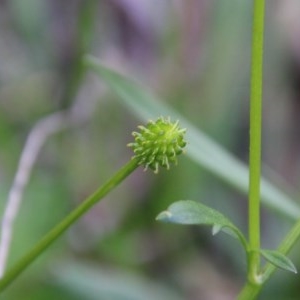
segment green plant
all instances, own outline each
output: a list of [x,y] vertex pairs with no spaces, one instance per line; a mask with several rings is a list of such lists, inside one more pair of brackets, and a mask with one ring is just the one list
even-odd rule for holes
[[[119,100],[125,102],[126,106],[140,117],[147,120],[160,115],[169,115],[174,119],[178,119],[186,127],[189,144],[189,150],[186,155],[203,168],[242,192],[247,193],[250,185],[249,200],[249,241],[237,226],[221,213],[200,203],[188,200],[176,202],[156,218],[162,221],[184,224],[201,224],[213,226],[212,233],[216,234],[222,231],[239,240],[245,250],[248,260],[248,280],[238,299],[252,299],[256,296],[277,267],[295,272],[295,268],[289,259],[285,257],[300,235],[300,221],[296,224],[276,251],[272,250],[260,249],[260,228],[259,219],[260,197],[264,204],[292,220],[299,219],[300,209],[285,193],[260,176],[261,105],[262,85],[262,55],[263,35],[264,1],[255,0],[254,21],[251,102],[251,114],[250,183],[248,183],[248,170],[246,165],[242,163],[176,112],[163,103],[157,101],[134,82],[102,65],[98,60],[89,55],[84,58],[84,66],[96,72],[118,95]],[[136,140],[128,145],[135,151],[135,157],[119,171],[105,184],[91,196],[85,200],[82,204],[38,243],[33,250],[14,267],[8,271],[0,283],[2,290],[9,284],[41,253],[61,234],[85,212],[115,187],[140,165],[158,172],[159,167],[169,168],[169,164],[177,162],[175,154],[180,154],[185,145],[183,137],[185,131],[178,128],[176,124],[167,119],[160,118],[157,122],[151,122],[146,126],[140,128],[142,132],[134,133]],[[261,255],[269,262],[262,269],[260,263]],[[171,135],[164,135],[170,129]],[[168,141],[166,146],[164,140]],[[231,172],[227,173],[230,167]]]
[[154,170],[154,173],[158,173],[159,166],[169,169],[170,163],[177,163],[177,155],[181,154],[186,144],[184,137],[185,129],[179,128],[178,121],[174,123],[168,118],[159,117],[157,121],[151,121],[145,126],[139,126],[140,132],[132,132],[135,139],[133,143],[128,144],[129,147],[132,147],[135,154],[130,161],[117,171],[112,177],[90,196],[88,197],[76,208],[38,242],[29,253],[22,258],[17,264],[10,269],[0,281],[0,291],[4,290],[16,277],[20,274],[62,234],[75,222],[94,205],[115,188],[140,165],[144,166],[146,171],[148,167]]
[[[182,124],[188,129],[187,134],[189,145],[188,156],[199,165],[231,185],[249,195],[249,241],[233,223],[220,213],[197,202],[188,200],[176,202],[157,216],[157,220],[182,224],[201,224],[213,226],[213,234],[223,231],[238,239],[241,243],[246,252],[248,265],[248,273],[247,282],[239,295],[239,299],[254,299],[277,268],[281,268],[293,272],[297,272],[291,261],[285,256],[290,250],[300,236],[300,221],[297,222],[276,250],[260,249],[260,201],[271,208],[293,220],[299,220],[299,207],[282,191],[262,177],[260,173],[261,157],[261,114],[262,92],[263,40],[264,24],[264,11],[265,1],[254,0],[253,21],[253,27],[251,85],[251,110],[250,125],[251,129],[250,162],[250,171],[239,161],[203,133],[182,116],[166,105],[158,101],[135,82],[109,69],[94,57],[88,56],[84,59],[86,66],[97,73],[101,79],[105,81],[118,96],[121,101],[141,118],[150,118],[156,114],[166,114],[181,120]],[[261,255],[269,262],[261,268],[260,259]],[[250,175],[251,179],[247,180]]]
[[[157,219],[161,221],[183,224],[201,224],[213,226],[213,234],[222,231],[238,239],[245,250],[248,264],[248,270],[247,283],[239,295],[239,299],[254,299],[267,281],[278,267],[295,273],[296,269],[292,262],[285,256],[295,243],[300,234],[300,221],[295,225],[280,245],[277,250],[260,249],[260,199],[267,205],[294,220],[299,219],[299,207],[280,190],[261,177],[260,171],[261,159],[261,122],[262,88],[263,44],[264,20],[264,11],[265,1],[260,1],[254,0],[251,80],[250,137],[250,169],[249,173],[242,163],[238,161],[223,149],[208,138],[204,133],[197,129],[184,118],[170,108],[156,100],[136,84],[123,76],[105,67],[96,59],[90,56],[85,57],[86,66],[94,71],[119,95],[121,100],[139,116],[143,118],[148,118],[158,113],[168,114],[181,120],[182,124],[188,129],[187,134],[189,142],[189,150],[187,154],[198,164],[233,186],[249,194],[249,239],[245,238],[241,231],[227,218],[217,211],[198,202],[188,200],[175,202],[169,208],[158,215]],[[265,266],[261,267],[261,256],[265,258],[268,262]],[[248,174],[250,174],[250,179],[247,184]]]
[[[244,300],[255,299],[262,287],[276,268],[281,268],[292,272],[297,273],[295,266],[285,255],[295,241],[299,236],[299,231],[300,223],[299,221],[277,250],[271,250],[261,249],[260,244],[260,214],[261,150],[262,98],[263,62],[264,22],[265,0],[254,0],[252,53],[251,76],[250,115],[250,140],[249,183],[248,218],[249,226],[248,241],[234,224],[221,214],[213,209],[196,202],[187,200],[173,203],[168,209],[157,216],[157,220],[168,222],[183,224],[194,224],[213,225],[213,235],[222,230],[237,238],[240,241],[246,252],[248,267],[247,282],[237,299]],[[261,256],[267,260],[268,264],[263,269],[261,266]]]

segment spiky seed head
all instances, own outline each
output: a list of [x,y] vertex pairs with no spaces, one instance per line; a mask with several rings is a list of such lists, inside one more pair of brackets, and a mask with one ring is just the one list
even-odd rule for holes
[[134,152],[134,156],[138,161],[139,164],[144,166],[146,171],[150,167],[156,174],[161,166],[170,169],[170,164],[177,164],[177,156],[183,152],[183,148],[187,145],[184,136],[186,129],[181,129],[178,124],[180,122],[171,122],[170,118],[159,117],[156,122],[150,120],[146,126],[138,126],[140,132],[133,132],[132,134],[135,139],[133,143],[129,143],[128,146],[132,148]]

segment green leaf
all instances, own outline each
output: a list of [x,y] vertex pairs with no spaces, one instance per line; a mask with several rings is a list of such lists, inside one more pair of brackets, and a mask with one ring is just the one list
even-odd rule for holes
[[[136,82],[106,67],[97,59],[91,56],[86,56],[84,60],[86,67],[92,70],[119,96],[119,100],[129,108],[133,112],[144,120],[155,119],[160,116],[169,116],[173,119],[178,119],[183,127],[187,129],[186,138],[189,142],[187,151],[187,155],[202,167],[227,183],[233,186],[246,194],[248,193],[248,167],[242,162],[229,153],[228,151],[211,139],[198,128],[194,126],[182,116],[164,103],[153,96],[147,90]],[[261,184],[261,196],[263,203],[280,213],[296,220],[300,217],[300,209],[298,205],[279,189],[263,178]]]
[[238,239],[242,244],[247,251],[247,244],[246,240],[243,235],[235,225],[222,214],[216,210],[197,202],[189,200],[182,200],[174,203],[169,206],[167,210],[160,213],[156,218],[156,220],[166,222],[189,225],[209,225],[213,226],[212,234],[215,234],[222,230],[224,232]]
[[280,252],[279,251],[262,249],[261,248],[260,252],[263,257],[269,262],[277,267],[290,272],[297,273],[296,267],[294,265],[290,259]]
[[209,207],[197,202],[189,200],[182,200],[174,203],[170,205],[168,209],[164,211],[157,216],[157,220],[162,221],[183,224],[199,224],[219,226],[219,229],[225,226],[231,227],[232,223],[225,217],[219,212]]

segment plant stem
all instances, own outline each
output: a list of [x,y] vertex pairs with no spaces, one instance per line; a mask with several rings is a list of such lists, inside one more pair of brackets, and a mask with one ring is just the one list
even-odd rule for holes
[[250,107],[250,160],[249,195],[249,243],[250,247],[249,260],[248,279],[254,284],[258,283],[258,273],[260,266],[260,255],[258,251],[260,248],[260,194],[261,160],[261,146],[262,100],[263,65],[263,52],[264,30],[264,14],[265,0],[254,0],[253,19],[252,55],[251,72],[251,84]]
[[[262,275],[263,283],[259,285],[254,285],[248,282],[244,287],[240,294],[238,299],[242,300],[243,299],[250,299],[248,300],[254,299],[259,293],[263,286],[270,278],[277,268],[273,265],[269,263],[267,263],[262,273]],[[300,234],[300,219],[293,227],[287,235],[280,245],[277,250],[283,254],[287,254],[299,238]]]
[[[264,17],[265,0],[254,0],[253,32],[252,57],[250,113],[250,172],[249,205],[249,240],[250,248],[255,251],[260,248],[259,229],[259,207],[260,185],[259,187],[261,152],[261,105],[262,101],[263,63]],[[238,300],[251,300],[256,298],[263,286],[270,278],[277,268],[273,265],[267,262],[259,277],[257,272],[260,264],[260,260],[258,252],[254,252],[254,254],[250,254],[248,258],[249,262],[248,281],[238,296]],[[289,252],[300,236],[300,220],[297,222],[287,235],[278,248],[278,251],[285,255]]]
[[87,198],[76,208],[68,215],[46,235],[34,246],[30,252],[26,255],[14,266],[10,269],[0,281],[0,292],[4,290],[13,280],[25,270],[27,266],[31,264],[36,258],[62,234],[78,219],[87,211],[94,205],[98,202],[135,170],[138,166],[137,160],[134,158],[117,171],[112,177],[90,196]]
[[248,281],[245,285],[242,290],[238,296],[237,300],[248,300],[255,299],[255,298],[258,294],[262,286],[260,285],[254,284]]

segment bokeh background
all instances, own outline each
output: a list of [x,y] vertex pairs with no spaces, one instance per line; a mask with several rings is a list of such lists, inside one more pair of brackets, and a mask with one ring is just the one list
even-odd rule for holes
[[[38,121],[56,112],[72,109],[74,120],[70,126],[49,137],[38,157],[25,192],[20,212],[16,222],[9,262],[9,267],[32,247],[45,233],[132,156],[126,144],[132,140],[131,133],[141,121],[95,76],[84,72],[81,62],[84,53],[90,53],[101,59],[105,64],[137,80],[241,160],[248,161],[248,120],[252,1],[225,0],[98,0],[1,0],[0,5],[0,188],[1,213],[3,211],[23,147],[30,131]],[[199,200],[224,212],[246,232],[246,197],[225,184],[183,155],[178,166],[170,171],[163,171],[156,175],[138,170],[117,189],[78,222],[15,281],[2,296],[7,300],[94,299],[117,300],[150,299],[233,300],[245,281],[246,266],[243,251],[237,242],[221,234],[213,237],[208,228],[186,227],[157,223],[154,217],[172,202],[181,199]],[[300,4],[298,0],[267,0],[266,19],[263,136],[263,174],[297,200],[300,170],[299,166],[300,134],[299,127],[300,101]],[[259,299],[299,299],[299,276],[279,271],[267,285]],[[262,231],[264,248],[275,248],[292,223],[286,218],[263,208]],[[299,267],[298,245],[290,255]]]

